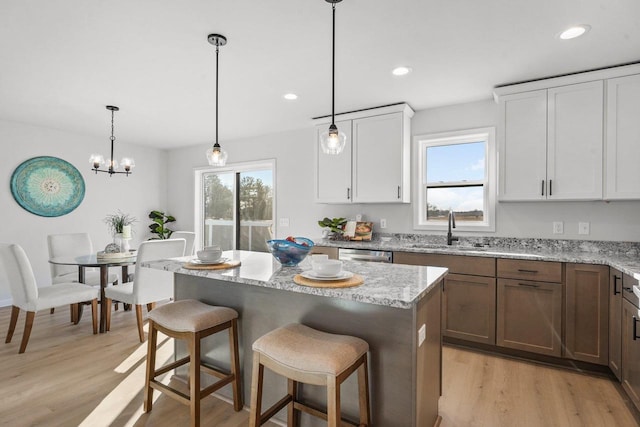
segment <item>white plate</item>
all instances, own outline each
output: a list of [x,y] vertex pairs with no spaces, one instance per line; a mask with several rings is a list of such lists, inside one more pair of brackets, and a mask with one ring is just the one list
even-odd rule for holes
[[341,271],[338,275],[334,276],[323,276],[317,275],[313,270],[308,270],[300,273],[301,276],[308,279],[321,281],[340,280],[344,280],[353,277],[354,273],[347,271]]
[[204,261],[197,258],[192,260],[189,262],[193,264],[208,265],[214,265],[224,263],[229,261],[229,259],[227,258],[221,258],[215,261]]

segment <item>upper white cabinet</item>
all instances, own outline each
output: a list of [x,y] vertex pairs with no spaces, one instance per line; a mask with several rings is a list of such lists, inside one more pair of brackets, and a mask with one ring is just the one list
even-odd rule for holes
[[408,203],[410,199],[410,119],[413,115],[413,111],[407,104],[399,104],[391,106],[371,109],[336,116],[336,124],[339,130],[347,135],[347,143],[343,152],[338,155],[328,155],[323,153],[320,147],[319,136],[330,125],[330,117],[316,120],[316,201],[323,203]]
[[607,80],[607,111],[605,165],[605,191],[604,198],[608,200],[623,199],[640,199],[640,169],[638,165],[640,158],[640,75],[633,75]]
[[499,98],[500,125],[498,138],[499,176],[499,200],[506,201],[549,200],[592,200],[602,198],[603,105],[603,81],[589,82],[504,95]]

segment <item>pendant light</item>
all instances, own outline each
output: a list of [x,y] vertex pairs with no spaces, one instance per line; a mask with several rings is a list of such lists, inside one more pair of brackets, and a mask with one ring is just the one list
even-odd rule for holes
[[[118,167],[118,163],[114,156],[114,144],[115,140],[114,131],[114,112],[119,111],[119,107],[115,106],[106,106],[106,109],[111,111],[111,132],[110,141],[111,145],[109,161],[107,163],[101,154],[92,154],[89,160],[92,165],[92,170],[96,173],[101,172],[108,173],[110,176],[114,174],[124,174],[129,175],[135,165],[133,158],[123,158],[120,164],[124,169],[124,171],[117,171]],[[107,169],[100,169],[101,166],[105,166],[108,163]]]
[[215,91],[216,95],[215,110],[215,143],[212,148],[208,149],[206,153],[209,165],[214,166],[225,166],[228,155],[226,151],[222,149],[218,141],[218,66],[219,47],[226,45],[227,41],[226,37],[218,34],[209,34],[207,38],[209,43],[216,47],[216,76]]
[[335,14],[336,4],[343,0],[326,0],[327,2],[332,4],[332,14],[333,18],[332,35],[332,121],[327,131],[323,132],[320,136],[321,146],[323,153],[336,155],[342,152],[346,143],[346,135],[342,132],[340,132],[335,124]]

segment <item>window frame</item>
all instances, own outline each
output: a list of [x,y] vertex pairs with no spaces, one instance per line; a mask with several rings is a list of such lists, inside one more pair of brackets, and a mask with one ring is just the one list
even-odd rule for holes
[[[277,207],[277,180],[276,159],[267,159],[248,162],[229,163],[222,167],[218,167],[210,166],[194,168],[194,230],[196,234],[195,241],[195,247],[200,249],[203,245],[204,231],[204,196],[203,192],[204,184],[204,175],[208,173],[231,173],[244,172],[263,169],[271,169],[273,182],[272,192],[273,202],[273,236],[277,235],[277,223],[276,219]],[[233,246],[236,247],[236,238],[234,232],[234,237]],[[237,209],[234,196],[234,213]]]
[[426,178],[426,148],[431,147],[476,142],[482,140],[486,141],[485,154],[485,180],[477,181],[448,182],[439,187],[453,186],[460,183],[459,187],[468,186],[472,184],[482,183],[484,187],[484,221],[476,223],[457,221],[455,230],[467,232],[495,232],[495,222],[497,183],[497,156],[495,136],[495,126],[419,135],[413,137],[414,163],[414,191],[414,221],[413,228],[417,230],[423,230],[446,231],[449,223],[445,220],[431,221],[426,220],[426,188],[439,188],[438,184],[427,187]]

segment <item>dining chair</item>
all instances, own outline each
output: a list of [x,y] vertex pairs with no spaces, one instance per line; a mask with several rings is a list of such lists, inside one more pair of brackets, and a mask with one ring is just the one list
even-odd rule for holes
[[[92,242],[88,233],[68,233],[66,234],[53,234],[47,236],[48,251],[50,258],[84,256],[94,254]],[[73,282],[78,282],[78,267],[71,265],[64,265],[50,264],[51,279],[53,284]],[[98,269],[92,268],[85,268],[85,284],[96,286],[100,286],[100,274]],[[108,283],[115,283],[118,279],[118,274],[109,274]]]
[[142,267],[143,262],[184,256],[186,242],[185,239],[169,239],[165,240],[153,240],[142,242],[138,248],[133,281],[110,287],[105,289],[107,321],[106,319],[106,330],[109,331],[111,319],[111,306],[112,300],[120,301],[135,306],[139,338],[140,342],[144,342],[142,306],[146,304],[148,312],[152,310],[157,302],[170,299],[174,294],[173,286],[174,282],[172,272]]
[[54,286],[38,287],[28,258],[22,247],[16,244],[0,243],[0,259],[9,284],[10,292],[13,300],[9,327],[5,343],[10,343],[16,326],[20,310],[26,311],[25,325],[19,353],[24,353],[28,343],[34,320],[36,311],[64,305],[75,305],[90,301],[92,308],[93,334],[97,334],[97,299],[99,295],[99,288],[77,283],[59,283]]
[[[53,234],[47,236],[47,245],[50,258],[63,257],[72,257],[89,255],[94,253],[92,242],[88,233],[67,233],[65,234]],[[59,265],[50,263],[50,269],[52,284],[78,282],[78,267],[71,265]],[[85,268],[85,272],[84,283],[92,286],[100,286],[100,273],[98,269],[92,268]],[[108,279],[108,283],[116,283],[119,279],[117,274],[109,274]],[[71,321],[75,322],[72,310],[72,316]],[[54,308],[49,311],[53,314]],[[127,279],[123,277],[123,282]]]
[[187,231],[175,231],[171,234],[170,239],[176,239],[183,238],[186,242],[185,251],[184,255],[187,256],[194,255],[195,251],[195,232]]

